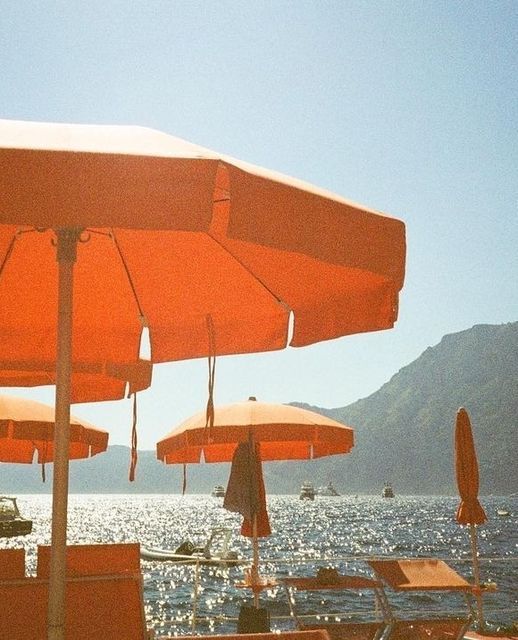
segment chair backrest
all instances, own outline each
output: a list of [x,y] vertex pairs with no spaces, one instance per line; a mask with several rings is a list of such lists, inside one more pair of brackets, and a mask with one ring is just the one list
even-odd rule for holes
[[25,578],[25,549],[21,548],[14,548],[12,549],[4,549],[0,550],[0,580],[7,580]]
[[[66,550],[66,575],[71,577],[125,574],[140,574],[140,545],[136,543],[119,543],[121,544],[69,545]],[[37,565],[37,578],[49,578],[51,546],[38,546]]]
[[[146,640],[147,634],[142,599],[142,589],[140,580],[136,576],[118,575],[75,578],[68,578],[66,588],[65,634],[66,640]],[[47,640],[47,627],[48,581],[37,578],[25,578],[24,580],[0,581],[0,600],[1,604],[0,623],[0,640]]]

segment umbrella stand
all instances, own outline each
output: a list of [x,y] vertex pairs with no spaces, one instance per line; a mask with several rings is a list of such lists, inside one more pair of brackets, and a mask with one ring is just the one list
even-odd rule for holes
[[477,533],[475,524],[471,523],[470,526],[470,537],[472,556],[474,583],[474,591],[476,602],[478,622],[478,631],[483,631],[485,627],[485,622],[484,620],[481,587],[480,578],[480,570],[478,556]]
[[[252,530],[253,534],[252,542],[253,546],[253,558],[251,572],[251,576],[253,584],[259,581],[259,550],[257,530],[257,513],[254,513],[253,518],[253,526]],[[254,601],[254,607],[259,609],[259,592],[255,589],[253,589]]]
[[55,425],[54,444],[55,452],[53,486],[51,548],[49,583],[48,620],[48,640],[64,640],[65,634],[66,542],[68,494],[69,456],[70,406],[72,335],[73,270],[76,257],[76,246],[79,233],[73,229],[59,229],[57,233],[57,253],[59,286],[58,293],[57,344],[56,379]]

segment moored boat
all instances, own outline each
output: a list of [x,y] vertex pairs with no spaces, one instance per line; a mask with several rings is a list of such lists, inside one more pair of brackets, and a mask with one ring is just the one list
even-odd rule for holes
[[385,498],[391,498],[395,497],[395,495],[392,487],[389,482],[388,484],[387,481],[384,485],[382,492],[382,497]]
[[302,484],[299,496],[300,499],[310,500],[314,500],[315,496],[315,490],[311,482],[307,481]]
[[225,488],[221,485],[216,485],[212,490],[211,495],[214,497],[225,497]]
[[16,498],[4,496],[0,496],[0,537],[11,537],[27,535],[31,533],[32,529],[32,521],[28,519],[23,518],[20,514]]
[[325,486],[322,486],[317,489],[317,495],[322,496],[338,496],[340,495],[336,489],[335,488],[331,481]]
[[170,549],[156,548],[141,544],[140,553],[142,559],[147,560],[178,562],[184,564],[224,565],[229,566],[237,564],[239,561],[238,555],[236,551],[229,549],[229,544],[232,533],[230,529],[222,528],[214,528],[205,544],[198,546],[194,544],[189,540],[185,540],[175,549]]

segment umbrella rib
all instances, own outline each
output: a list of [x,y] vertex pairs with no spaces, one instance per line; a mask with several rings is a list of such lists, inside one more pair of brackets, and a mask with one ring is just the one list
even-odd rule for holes
[[110,237],[113,241],[118,253],[129,282],[138,310],[140,318],[143,320],[145,325],[147,325],[143,311],[130,272],[123,254],[113,229],[110,229]]
[[219,240],[209,233],[206,234],[221,248],[253,278],[257,282],[280,304],[289,312],[293,311],[286,301],[281,298],[271,289],[253,272],[237,257],[223,244]]

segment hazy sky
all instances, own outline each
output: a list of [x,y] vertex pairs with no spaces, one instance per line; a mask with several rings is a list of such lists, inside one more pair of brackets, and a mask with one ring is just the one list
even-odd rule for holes
[[[324,407],[341,407],[372,393],[444,335],[479,324],[518,321],[518,46],[518,1],[407,0],[403,1],[303,0],[281,1],[243,0],[120,0],[0,0],[0,117],[25,120],[146,125],[221,152],[307,181],[404,220],[407,226],[408,259],[399,320],[394,330],[340,339],[304,348],[253,356],[223,357],[217,361],[215,404],[238,401],[253,395],[267,402],[304,401]],[[152,388],[139,396],[139,447],[150,448],[180,421],[205,407],[208,363],[199,360],[156,366]],[[131,403],[127,401],[75,406],[72,412],[110,430],[112,444],[130,444]],[[53,389],[3,391],[53,403]]]

